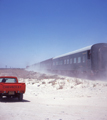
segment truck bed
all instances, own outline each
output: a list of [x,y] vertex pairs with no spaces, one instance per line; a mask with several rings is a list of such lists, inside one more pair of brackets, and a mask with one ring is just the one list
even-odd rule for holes
[[2,96],[11,97],[18,97],[19,100],[22,100],[23,98],[23,93],[25,93],[26,86],[25,83],[18,83],[18,81],[17,77],[11,76],[0,76],[0,98],[2,98]]

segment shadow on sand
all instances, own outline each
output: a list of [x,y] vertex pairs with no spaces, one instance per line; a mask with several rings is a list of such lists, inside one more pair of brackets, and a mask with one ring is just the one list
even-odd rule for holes
[[0,102],[7,103],[8,103],[21,102],[31,102],[29,101],[24,99],[21,101],[18,100],[18,98],[10,98],[4,97],[0,99]]

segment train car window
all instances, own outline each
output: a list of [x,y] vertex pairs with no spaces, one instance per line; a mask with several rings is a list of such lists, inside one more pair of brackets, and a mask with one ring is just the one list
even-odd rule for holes
[[90,59],[91,55],[90,50],[88,50],[87,53],[87,59]]
[[76,63],[76,58],[74,58],[74,63]]
[[70,64],[72,64],[72,57],[70,60]]
[[78,63],[81,63],[81,57],[78,57]]
[[85,56],[83,56],[83,64],[85,61]]
[[64,60],[64,64],[66,64],[66,60]]
[[62,65],[62,61],[59,61],[59,65]]
[[58,65],[58,61],[57,60],[56,65]]
[[55,62],[53,62],[53,67],[55,64]]
[[69,64],[69,59],[67,59],[67,64]]
[[60,65],[64,64],[62,63],[64,62],[60,61]]

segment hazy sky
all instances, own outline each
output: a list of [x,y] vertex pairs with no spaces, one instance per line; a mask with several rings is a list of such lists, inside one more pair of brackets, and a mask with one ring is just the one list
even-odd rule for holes
[[25,67],[28,65],[30,65],[43,60],[63,54],[97,43],[107,43],[107,0],[0,0],[0,67]]

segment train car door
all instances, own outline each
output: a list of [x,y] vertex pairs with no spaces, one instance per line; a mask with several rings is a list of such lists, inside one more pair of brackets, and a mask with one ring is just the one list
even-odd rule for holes
[[107,46],[101,46],[103,47],[99,48],[99,53],[98,51],[99,55],[98,54],[99,58],[99,67],[98,65],[99,69],[99,70],[103,70],[104,71],[105,70],[106,72],[107,68]]

